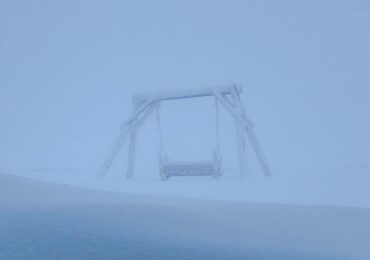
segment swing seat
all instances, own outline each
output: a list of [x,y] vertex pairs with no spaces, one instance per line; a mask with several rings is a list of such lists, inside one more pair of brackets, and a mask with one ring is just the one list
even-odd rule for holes
[[171,177],[178,176],[213,176],[215,179],[222,175],[221,172],[221,158],[215,155],[213,160],[208,161],[180,162],[174,162],[167,160],[161,158],[160,163],[160,174],[162,179],[165,180]]

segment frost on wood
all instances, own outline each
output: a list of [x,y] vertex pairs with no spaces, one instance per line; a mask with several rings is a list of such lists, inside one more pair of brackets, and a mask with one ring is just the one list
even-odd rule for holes
[[160,172],[162,179],[166,179],[170,177],[177,176],[212,176],[216,178],[220,176],[221,174],[220,160],[216,158],[214,161],[196,162],[166,162],[160,161]]

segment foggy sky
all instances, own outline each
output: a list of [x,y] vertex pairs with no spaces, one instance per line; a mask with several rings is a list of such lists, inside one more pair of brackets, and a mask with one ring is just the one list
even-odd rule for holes
[[[191,88],[226,84],[235,82],[245,87],[242,97],[249,115],[255,124],[255,131],[273,168],[305,175],[307,170],[324,171],[355,167],[369,167],[370,141],[370,0],[328,1],[156,1],[20,1],[2,0],[0,7],[0,170],[54,169],[67,168],[98,170],[118,132],[119,127],[131,110],[131,96],[137,92]],[[213,101],[205,99],[167,104],[162,106],[168,148],[173,157],[186,157],[209,158],[213,147]],[[137,158],[138,170],[149,171],[157,159],[157,131],[152,117],[141,131]],[[224,111],[222,117],[222,146],[226,167],[235,168],[235,147],[233,123]],[[125,154],[121,153],[117,169],[123,169]]]

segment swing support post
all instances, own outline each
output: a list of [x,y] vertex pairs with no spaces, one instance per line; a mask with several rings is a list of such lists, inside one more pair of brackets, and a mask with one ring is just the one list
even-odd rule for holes
[[[245,136],[245,132],[242,124],[234,117],[236,131],[237,145],[238,156],[239,168],[239,173],[240,177],[245,177],[245,176],[248,172],[247,158],[246,149]],[[245,114],[243,105],[241,101],[239,92],[234,88],[232,91],[233,105],[234,103],[235,110],[239,111],[240,114]]]
[[[270,175],[270,171],[263,152],[255,135],[253,130],[253,126],[246,114],[240,98],[241,88],[240,86],[233,84],[225,86],[175,91],[161,92],[135,95],[133,98],[134,109],[131,115],[123,124],[120,132],[112,148],[99,172],[99,176],[105,176],[114,161],[126,139],[129,138],[129,146],[128,161],[126,173],[126,178],[130,180],[133,176],[135,160],[136,141],[139,128],[153,112],[157,109],[157,120],[159,125],[159,115],[158,108],[160,102],[170,100],[212,96],[215,98],[216,112],[216,133],[217,143],[216,148],[217,158],[219,155],[219,144],[218,137],[219,133],[218,124],[218,102],[234,117],[235,121],[237,137],[237,144],[239,164],[239,172],[242,177],[247,171],[247,167],[245,141],[245,136],[247,136],[265,175]],[[192,165],[180,168],[172,163],[169,167],[172,167],[178,175],[172,176],[193,176],[192,174],[182,175],[179,171],[187,172],[191,169],[201,169],[200,175],[208,175],[211,168],[217,171],[211,174],[217,178],[220,174],[220,157],[211,164],[201,163],[193,163]],[[232,101],[226,97],[231,95]],[[166,169],[162,164],[160,169]],[[210,167],[213,165],[219,165],[216,167]]]

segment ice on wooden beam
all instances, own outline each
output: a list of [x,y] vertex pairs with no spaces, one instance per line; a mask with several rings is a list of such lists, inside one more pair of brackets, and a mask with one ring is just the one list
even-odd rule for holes
[[156,101],[160,101],[176,99],[182,99],[200,97],[213,96],[215,92],[219,93],[223,95],[232,95],[233,89],[234,89],[240,94],[242,90],[241,86],[234,84],[229,85],[214,87],[210,87],[195,89],[189,89],[157,92],[151,93],[141,94],[137,94],[133,96],[134,102],[144,102],[150,100]]

